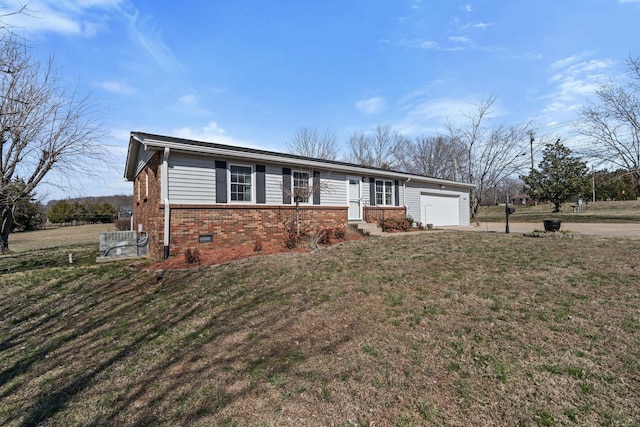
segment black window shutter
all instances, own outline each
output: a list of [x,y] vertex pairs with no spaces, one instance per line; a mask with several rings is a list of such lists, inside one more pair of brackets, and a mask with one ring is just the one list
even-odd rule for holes
[[375,178],[369,178],[370,186],[370,206],[375,206],[376,204],[376,195],[375,182]]
[[395,206],[400,206],[400,202],[399,185],[399,181],[397,180],[396,179],[394,183],[395,199]]
[[282,168],[282,175],[283,183],[282,181],[283,195],[283,204],[291,204],[291,168]]
[[224,161],[215,161],[216,190],[216,203],[227,203],[227,163]]
[[266,179],[265,177],[266,173],[266,169],[264,165],[256,165],[256,203],[261,204],[266,204]]
[[314,171],[313,174],[313,204],[315,205],[319,205],[320,203],[320,172],[318,171]]

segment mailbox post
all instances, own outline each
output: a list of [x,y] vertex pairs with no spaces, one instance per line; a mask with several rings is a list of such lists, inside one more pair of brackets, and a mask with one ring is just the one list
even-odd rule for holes
[[510,207],[507,200],[507,202],[505,205],[506,226],[506,231],[505,229],[506,234],[509,234],[510,233],[509,224],[509,216],[514,213],[515,213],[515,207]]

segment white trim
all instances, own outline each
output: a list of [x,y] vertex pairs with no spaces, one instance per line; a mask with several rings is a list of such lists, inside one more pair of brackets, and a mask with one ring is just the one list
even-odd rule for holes
[[[375,178],[373,185],[374,185],[374,190],[376,202],[376,206],[395,207],[395,187],[394,180],[382,179]],[[377,198],[377,183],[382,181],[383,185],[383,191],[382,195],[383,199],[383,203],[378,205]],[[386,183],[391,183],[391,203],[389,204],[386,203]]]
[[[248,164],[234,163],[227,162],[227,166],[226,170],[227,176],[227,204],[256,204],[256,192],[255,165]],[[251,196],[251,201],[244,201],[232,200],[231,195],[231,167],[233,166],[239,167],[250,168],[251,170],[251,182],[250,186]]]
[[[175,141],[167,141],[146,137],[141,141],[146,150],[158,150],[165,147],[189,153],[196,153],[210,155],[243,161],[254,161],[260,164],[269,163],[288,165],[293,168],[305,167],[314,170],[333,170],[361,176],[376,176],[394,179],[405,179],[410,178],[415,181],[420,182],[438,184],[443,184],[454,187],[467,188],[474,188],[476,185],[435,178],[427,177],[399,172],[379,170],[357,165],[340,164],[325,162],[319,160],[299,158],[291,158],[280,156],[276,153],[264,152],[257,153],[233,150],[234,147],[226,148],[215,146],[193,146]],[[134,134],[133,138],[138,141],[138,137]]]
[[[359,221],[363,219],[363,193],[362,176],[346,175],[346,182],[345,180],[346,188],[346,204],[347,208],[348,220]],[[358,183],[358,188],[359,198],[358,202],[359,208],[358,207],[359,212],[357,217],[350,217],[351,209],[350,186],[350,182],[352,179]]]
[[[313,172],[303,170],[299,170],[291,169],[291,191],[295,194],[295,173],[302,174],[308,174],[307,183],[307,188],[310,189],[312,188],[312,183],[311,181],[313,177]],[[299,204],[302,205],[309,205],[313,203],[313,194],[309,194],[306,201],[300,201]],[[296,204],[295,198],[292,193],[292,204]]]

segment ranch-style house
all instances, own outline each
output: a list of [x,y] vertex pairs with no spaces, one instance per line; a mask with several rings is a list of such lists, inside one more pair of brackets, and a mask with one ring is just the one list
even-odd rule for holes
[[187,248],[221,248],[254,243],[258,240],[283,243],[286,233],[285,224],[295,218],[297,196],[302,227],[306,230],[345,227],[350,223],[368,221],[373,219],[411,216],[415,221],[436,226],[470,225],[469,195],[470,184],[334,161],[304,157],[295,155],[137,132],[131,132],[125,169],[125,178],[133,183],[133,203],[134,229],[148,237],[150,257],[158,258],[179,254]]

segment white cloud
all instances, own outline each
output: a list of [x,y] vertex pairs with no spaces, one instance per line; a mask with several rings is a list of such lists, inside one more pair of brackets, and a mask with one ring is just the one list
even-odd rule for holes
[[139,19],[139,13],[137,12],[129,17],[129,33],[132,40],[140,46],[160,65],[167,69],[182,69],[181,65],[177,60],[170,49],[163,41],[161,31],[156,30],[148,27],[149,18]]
[[488,23],[480,22],[482,23],[473,24],[474,28],[484,29],[489,27],[493,25],[494,24]]
[[99,86],[103,89],[110,92],[122,95],[130,95],[136,93],[136,89],[125,83],[114,81],[104,81],[99,83]]
[[[398,123],[397,127],[402,134],[409,135],[415,135],[438,132],[444,132],[443,124],[447,121],[460,124],[468,119],[466,115],[473,112],[476,107],[477,100],[473,100],[469,98],[460,99],[442,98],[435,99],[419,96],[403,107],[406,112],[404,118]],[[494,109],[494,118],[498,111],[498,108]]]
[[200,128],[184,127],[171,130],[169,134],[176,137],[200,141],[236,146],[241,146],[251,148],[261,148],[255,144],[229,136],[224,129],[219,126],[217,122],[212,121]]
[[455,42],[468,43],[472,41],[468,38],[469,37],[464,36],[451,36],[450,35],[449,40]]
[[600,82],[607,78],[609,69],[614,65],[613,61],[606,59],[585,59],[591,53],[582,53],[562,59],[551,64],[549,68],[553,73],[548,81],[552,86],[550,93],[540,98],[547,102],[541,111],[549,117],[542,117],[543,120],[565,121],[572,118],[568,115],[576,112],[584,103],[586,99],[594,94]]
[[357,110],[367,115],[377,114],[387,109],[386,102],[384,98],[378,97],[373,97],[368,99],[364,100],[357,101],[355,105]]
[[463,7],[464,12],[465,11],[468,12],[472,12],[473,10],[472,6],[469,4],[468,4]]
[[179,103],[187,105],[194,105],[198,103],[198,99],[196,95],[194,94],[188,94],[183,96],[178,99]]
[[[122,0],[90,0],[80,1],[60,0],[56,1],[50,0],[35,0],[26,2],[19,0],[5,0],[2,5],[2,10],[7,16],[3,17],[3,21],[17,30],[22,30],[27,33],[50,32],[91,37],[106,27],[106,20],[108,16],[104,14],[104,10],[117,10]],[[21,10],[22,13],[10,14]]]

